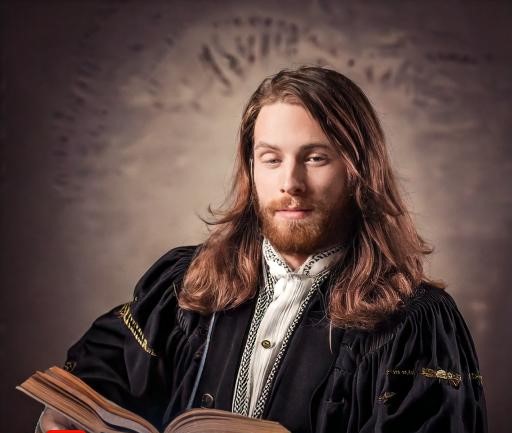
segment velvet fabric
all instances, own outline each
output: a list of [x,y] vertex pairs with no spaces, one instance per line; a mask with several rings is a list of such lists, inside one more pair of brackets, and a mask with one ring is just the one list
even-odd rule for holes
[[[267,419],[278,421],[294,433],[399,433],[487,432],[485,402],[475,349],[468,329],[452,298],[446,292],[424,284],[417,288],[400,312],[391,318],[386,325],[373,332],[351,329],[330,329],[325,314],[326,297],[330,283],[328,279],[311,300],[293,336],[273,384],[263,415]],[[136,285],[132,301],[114,309],[97,319],[86,333],[69,351],[65,367],[109,399],[142,415],[161,429],[185,409],[190,398],[205,344],[210,318],[178,308],[176,294],[197,247],[179,247],[168,252],[153,265]],[[204,368],[193,407],[203,406],[231,410],[236,376],[255,302],[254,298],[237,308],[217,313]]]

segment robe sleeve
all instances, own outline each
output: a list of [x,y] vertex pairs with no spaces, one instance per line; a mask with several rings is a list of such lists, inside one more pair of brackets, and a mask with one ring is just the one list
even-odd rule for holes
[[412,432],[419,433],[446,433],[453,432],[482,433],[487,431],[486,409],[481,377],[474,345],[467,327],[452,298],[441,289],[432,288],[406,306],[405,317],[394,332],[380,345],[368,351],[362,358],[357,368],[353,388],[355,395],[353,412],[358,419],[351,421],[359,426],[355,431],[370,433]]
[[158,406],[166,402],[170,386],[168,382],[170,375],[166,373],[166,357],[162,355],[169,341],[174,341],[175,346],[186,344],[183,330],[179,323],[176,292],[181,284],[183,276],[192,258],[196,247],[180,247],[170,251],[163,256],[147,271],[136,285],[132,301],[115,308],[98,318],[80,340],[69,349],[64,368],[76,375],[109,400],[138,413],[143,415],[151,421],[157,422],[162,408]]

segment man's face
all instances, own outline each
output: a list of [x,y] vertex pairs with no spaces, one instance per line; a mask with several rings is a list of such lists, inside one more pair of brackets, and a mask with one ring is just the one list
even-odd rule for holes
[[254,181],[257,193],[258,209],[263,233],[277,250],[286,254],[309,254],[339,242],[346,229],[343,225],[347,199],[346,184],[346,168],[343,161],[319,125],[301,105],[278,102],[262,107],[256,120],[254,134]]

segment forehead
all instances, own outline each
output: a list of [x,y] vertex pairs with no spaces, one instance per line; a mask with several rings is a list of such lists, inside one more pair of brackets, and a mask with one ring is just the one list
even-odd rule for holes
[[331,146],[329,138],[325,134],[320,125],[302,105],[283,102],[276,102],[262,107],[257,117],[254,130],[254,147],[260,147],[263,143],[271,145],[278,148],[285,148],[301,146],[311,144],[322,144]]

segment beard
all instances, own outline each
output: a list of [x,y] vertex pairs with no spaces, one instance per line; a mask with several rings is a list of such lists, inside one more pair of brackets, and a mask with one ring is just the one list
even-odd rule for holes
[[[345,207],[341,201],[334,204],[330,204],[324,201],[309,201],[288,196],[281,199],[274,200],[264,207],[257,203],[257,210],[260,221],[262,233],[279,252],[286,254],[293,254],[310,255],[322,249],[342,241],[346,228],[343,223],[343,215]],[[278,210],[290,207],[313,209],[311,214],[301,219],[294,219],[276,218],[275,214]]]

